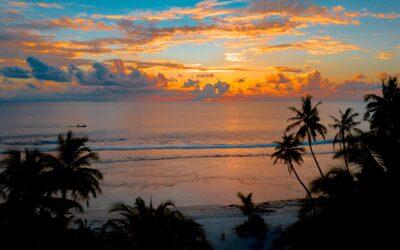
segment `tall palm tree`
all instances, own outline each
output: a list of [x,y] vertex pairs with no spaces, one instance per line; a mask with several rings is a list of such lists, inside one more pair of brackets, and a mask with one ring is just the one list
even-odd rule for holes
[[400,126],[400,111],[399,107],[400,103],[400,89],[398,85],[398,81],[396,77],[391,77],[385,82],[383,79],[382,84],[382,96],[374,94],[365,95],[364,99],[367,104],[366,107],[367,111],[364,116],[365,119],[370,121],[370,125],[371,129],[379,134],[384,135],[397,134]]
[[347,149],[347,138],[351,137],[353,131],[358,132],[361,131],[355,127],[361,123],[354,120],[360,114],[354,113],[352,108],[347,108],[344,113],[339,109],[340,117],[338,118],[331,116],[333,123],[329,125],[337,131],[337,132],[334,138],[334,145],[339,144],[340,149],[343,153],[344,158],[347,171],[349,175],[351,175],[348,162]]
[[110,238],[113,239],[115,244],[127,244],[125,247],[129,246],[134,249],[210,249],[205,237],[204,231],[201,226],[192,220],[185,217],[178,211],[174,209],[174,205],[171,201],[163,202],[157,207],[153,207],[152,201],[148,206],[141,197],[136,198],[134,206],[130,206],[120,202],[114,204],[109,212],[111,213],[115,212],[119,213],[119,217],[108,222],[106,226],[106,231],[110,232]]
[[64,199],[69,195],[75,200],[83,200],[87,202],[89,201],[91,195],[96,198],[97,193],[101,193],[101,190],[99,182],[103,177],[102,173],[97,169],[91,168],[91,163],[98,160],[98,154],[92,151],[86,144],[88,142],[88,138],[84,137],[75,137],[70,130],[65,137],[63,135],[59,135],[58,140],[58,146],[56,150],[56,155],[50,154],[43,154],[43,163],[51,169],[51,170],[46,173],[53,182],[51,193],[58,194],[59,192]]
[[400,183],[400,168],[398,167],[400,163],[399,151],[400,133],[400,86],[396,77],[391,77],[386,81],[382,80],[382,91],[381,95],[372,94],[365,96],[366,106],[367,111],[365,114],[364,118],[370,122],[370,128],[371,130],[368,145],[373,151],[378,152],[383,156],[385,167],[391,174],[393,184]]
[[273,142],[277,145],[275,148],[275,152],[270,156],[274,159],[273,163],[275,164],[279,161],[287,165],[289,174],[294,173],[298,181],[306,192],[307,198],[311,199],[312,197],[310,192],[299,176],[293,164],[294,163],[300,165],[303,161],[302,154],[303,156],[304,151],[298,138],[296,138],[293,134],[287,135],[284,133],[282,137],[282,141],[277,141]]
[[289,107],[289,109],[295,113],[295,116],[288,119],[288,121],[294,121],[294,123],[290,124],[286,129],[287,132],[298,128],[296,135],[297,138],[303,139],[307,137],[309,149],[315,162],[320,174],[322,179],[324,179],[324,175],[317,160],[312,147],[312,141],[316,141],[316,137],[319,135],[325,139],[325,135],[327,131],[326,127],[320,123],[320,119],[318,110],[318,106],[322,103],[319,102],[313,106],[312,103],[312,96],[308,95],[302,98],[302,106],[301,110],[294,107]]

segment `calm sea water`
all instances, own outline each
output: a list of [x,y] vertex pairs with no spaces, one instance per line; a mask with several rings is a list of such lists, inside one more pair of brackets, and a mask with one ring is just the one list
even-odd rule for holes
[[[70,130],[77,134],[90,137],[90,147],[100,153],[101,161],[97,166],[104,172],[103,193],[98,199],[92,202],[92,208],[104,208],[109,206],[110,202],[121,200],[126,201],[132,200],[137,196],[158,201],[171,198],[180,206],[208,204],[226,204],[236,202],[236,191],[253,192],[257,201],[296,198],[303,196],[303,191],[293,176],[288,175],[286,167],[279,165],[273,166],[269,155],[272,149],[273,141],[278,139],[287,124],[287,118],[291,115],[288,106],[298,106],[297,102],[234,102],[218,103],[184,102],[66,102],[64,103],[0,103],[0,151],[27,147],[50,151],[55,147],[57,135]],[[363,113],[364,103],[342,103],[328,102],[321,105],[322,122],[327,126],[330,121],[329,115],[337,116],[339,108],[353,107],[356,111]],[[341,161],[332,161],[332,147],[328,140],[334,137],[331,130],[326,141],[320,141],[316,148],[318,158],[325,169],[334,165],[340,165]],[[300,174],[307,182],[318,174],[309,156],[305,156],[305,164],[298,169]],[[78,124],[87,126],[79,129]]]

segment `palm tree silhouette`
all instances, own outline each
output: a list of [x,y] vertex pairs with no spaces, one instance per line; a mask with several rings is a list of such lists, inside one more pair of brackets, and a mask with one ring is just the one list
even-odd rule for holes
[[247,195],[242,194],[244,193],[238,192],[237,195],[243,204],[237,207],[242,211],[244,215],[248,216],[254,213],[256,208],[256,207],[252,199],[252,193],[250,193]]
[[297,115],[288,119],[288,121],[295,121],[286,128],[287,132],[298,128],[296,135],[297,138],[303,139],[307,136],[309,148],[318,169],[320,173],[322,179],[324,179],[324,175],[317,160],[312,147],[312,141],[316,141],[316,136],[321,135],[325,140],[325,135],[327,131],[326,127],[320,123],[320,119],[318,110],[318,106],[323,102],[319,102],[312,107],[312,96],[308,95],[302,98],[302,109],[300,110],[294,107],[289,107],[289,109]]
[[368,146],[372,151],[377,152],[381,155],[386,169],[388,170],[391,181],[395,188],[399,188],[400,178],[400,168],[398,167],[400,164],[399,152],[400,130],[400,87],[396,77],[390,77],[386,82],[382,80],[382,92],[381,96],[374,94],[372,94],[365,96],[366,106],[367,111],[363,117],[370,122],[370,132],[368,137],[367,135]]
[[263,219],[260,215],[256,214],[257,207],[252,199],[253,194],[244,195],[243,193],[239,192],[236,194],[241,201],[241,205],[237,205],[237,206],[247,218],[245,222],[239,225],[235,229],[239,236],[246,236],[257,235],[260,240],[264,238],[266,232],[267,232],[268,228]]
[[54,249],[55,243],[63,237],[69,218],[56,216],[62,213],[65,214],[72,208],[82,211],[80,204],[74,201],[49,195],[49,189],[52,183],[45,174],[48,169],[42,164],[41,157],[41,153],[37,150],[25,150],[24,152],[18,151],[8,151],[0,162],[0,187],[3,191],[4,195],[3,201],[0,205],[0,235],[2,235],[2,247],[6,249],[28,249],[32,247],[39,249]]
[[57,212],[61,209],[65,209],[68,210],[72,208],[81,209],[80,205],[76,202],[46,195],[50,187],[50,180],[47,178],[45,166],[41,163],[41,153],[37,150],[30,150],[26,149],[24,153],[20,151],[9,151],[0,163],[0,167],[1,171],[0,176],[0,186],[4,193],[5,197],[5,203],[3,203],[3,207],[9,209],[11,213],[21,209],[26,213],[33,216],[46,211],[49,212]]
[[374,94],[365,95],[364,99],[367,104],[366,107],[367,110],[363,118],[370,121],[370,129],[381,135],[399,135],[397,130],[400,128],[400,111],[399,107],[400,103],[400,89],[398,85],[397,77],[391,77],[385,82],[383,79],[382,84],[382,96]]
[[46,173],[53,182],[51,193],[61,193],[62,198],[66,198],[69,193],[71,198],[78,201],[83,200],[89,202],[90,196],[97,197],[97,193],[101,193],[101,190],[99,182],[103,177],[102,173],[98,170],[90,167],[92,162],[98,160],[98,154],[93,152],[86,145],[88,138],[84,137],[74,137],[70,130],[65,137],[63,135],[59,135],[58,140],[58,144],[56,156],[49,154],[43,154],[42,158],[45,165],[52,169]]
[[119,215],[117,219],[109,220],[105,227],[110,233],[116,244],[124,243],[126,248],[128,246],[135,249],[210,249],[201,226],[192,220],[187,218],[177,210],[174,209],[174,203],[170,201],[163,202],[157,207],[153,207],[152,201],[148,207],[145,202],[141,197],[136,198],[134,206],[130,206],[121,202],[115,203],[109,211],[111,213],[117,212]]
[[334,146],[338,143],[341,151],[343,152],[346,168],[349,175],[351,175],[349,167],[347,152],[347,138],[351,138],[353,131],[360,133],[361,131],[355,127],[361,123],[353,120],[360,114],[354,113],[352,108],[347,108],[343,114],[342,110],[339,110],[340,116],[339,118],[334,118],[336,117],[331,116],[333,123],[329,125],[336,130],[338,130],[334,138]]
[[346,170],[338,168],[333,168],[327,173],[324,182],[321,178],[317,178],[312,181],[310,185],[310,191],[315,194],[322,193],[326,194],[329,197],[335,199],[343,197],[350,195],[352,187],[353,178]]
[[298,138],[296,138],[293,134],[287,135],[284,133],[282,137],[282,141],[275,141],[274,143],[278,145],[275,148],[275,152],[270,156],[274,159],[273,163],[275,164],[279,161],[287,165],[289,174],[294,173],[297,179],[306,192],[307,194],[307,198],[311,199],[312,197],[310,192],[306,186],[300,178],[293,164],[294,163],[300,165],[303,161],[302,156],[305,150],[300,146],[301,144]]
[[42,185],[40,185],[40,175],[43,168],[40,162],[40,152],[35,150],[25,150],[24,154],[20,151],[8,151],[3,159],[0,163],[1,172],[0,175],[0,185],[4,193],[6,202],[3,207],[11,208],[10,212],[17,210],[23,209],[27,215],[34,215],[41,203]]

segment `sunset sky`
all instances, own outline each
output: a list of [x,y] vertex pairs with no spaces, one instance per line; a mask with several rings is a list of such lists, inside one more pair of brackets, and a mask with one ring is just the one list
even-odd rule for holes
[[0,100],[55,100],[59,101],[76,100],[268,100],[291,99],[309,93],[322,99],[335,100],[359,100],[364,94],[376,91],[382,78],[400,73],[400,1],[390,0],[340,0],[299,1],[279,0],[208,0],[202,1],[180,0],[143,0],[139,1],[107,0],[86,1],[69,0],[65,1],[0,1]]

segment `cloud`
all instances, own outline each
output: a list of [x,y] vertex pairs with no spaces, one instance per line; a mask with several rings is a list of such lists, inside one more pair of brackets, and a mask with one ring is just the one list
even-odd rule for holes
[[266,76],[266,82],[269,83],[285,84],[290,82],[290,79],[288,77],[281,73],[276,73],[278,74],[271,74]]
[[[306,50],[311,54],[319,55],[332,54],[359,49],[356,45],[349,44],[324,37],[314,40],[310,39],[304,42],[262,47],[265,42],[278,36],[289,36],[303,34],[305,29],[318,25],[359,25],[359,19],[367,15],[373,18],[395,18],[398,14],[394,13],[348,12],[341,6],[328,7],[315,4],[311,1],[293,0],[256,0],[252,1],[234,0],[224,1],[206,0],[199,2],[192,7],[171,7],[167,9],[158,11],[148,10],[134,10],[125,14],[115,15],[97,13],[72,17],[42,18],[29,19],[23,16],[8,18],[4,23],[0,32],[7,36],[10,42],[6,45],[0,38],[0,48],[7,48],[7,55],[29,55],[53,57],[83,60],[95,56],[99,56],[112,54],[117,57],[121,55],[136,55],[142,53],[155,53],[177,45],[192,43],[203,43],[224,40],[224,44],[235,43],[242,52],[227,52],[225,56],[227,61],[239,62],[245,60],[247,51],[252,49],[267,52],[288,49]],[[43,31],[50,29],[67,29],[83,31],[111,31],[100,37],[95,36],[77,41],[70,39],[57,39],[58,34],[54,36],[45,36]],[[10,7],[14,6],[26,8],[34,6],[42,8],[59,8],[63,6],[52,3],[43,2],[35,3],[19,2],[13,1],[5,4]],[[5,29],[15,26],[14,33],[20,33],[20,37],[14,36]],[[178,18],[186,22],[176,22]],[[238,39],[245,42],[237,43]]]
[[274,69],[279,72],[296,73],[303,73],[305,69],[297,67],[279,66],[275,66]]
[[245,82],[246,78],[247,77],[239,77],[241,78],[237,78],[235,81],[235,82],[240,83],[241,83]]
[[349,80],[351,81],[346,81],[342,84],[340,84],[335,87],[335,91],[340,93],[345,92],[351,92],[370,91],[376,91],[382,88],[380,83],[370,83],[362,81]]
[[199,84],[193,92],[194,96],[195,94],[195,99],[198,100],[211,100],[220,98],[229,93],[230,88],[230,84],[226,83],[226,82],[219,81],[213,84],[208,83],[202,87],[200,87]]
[[356,45],[350,44],[337,40],[336,40],[329,36],[325,36],[323,37],[315,37],[302,42],[289,43],[285,44],[273,45],[257,48],[259,52],[267,53],[271,52],[294,49],[295,50],[303,50],[313,55],[330,55],[337,54],[342,52],[358,50],[360,48]]
[[92,30],[96,31],[97,30],[105,31],[112,30],[113,26],[107,25],[103,22],[97,22],[91,19],[85,18],[73,18],[63,17],[63,18],[48,20],[43,22],[39,22],[33,23],[33,27],[40,28],[44,29],[53,28],[66,28],[76,30],[88,31]]
[[93,63],[91,71],[85,71],[71,64],[68,68],[69,73],[80,83],[85,85],[104,86],[111,86],[118,87],[122,90],[129,90],[140,89],[143,91],[150,91],[154,88],[167,86],[169,80],[163,74],[159,73],[155,76],[151,76],[138,69],[134,69],[129,72],[128,71],[121,60],[114,60],[111,68],[105,64],[97,62]]
[[65,41],[60,40],[56,41],[52,41],[52,36],[39,34],[41,33],[25,30],[6,28],[4,29],[0,29],[0,53],[3,58],[20,58],[21,56],[45,56],[51,62],[58,62],[63,64],[68,63],[73,63],[78,64],[92,62],[90,60],[80,58],[85,55],[95,55],[110,53],[111,49],[102,47],[96,44],[92,44],[91,42]]
[[189,79],[183,83],[182,87],[184,88],[188,88],[197,87],[199,83],[199,81],[196,81],[192,79]]
[[252,86],[247,89],[247,98],[254,98],[258,99],[262,98],[275,99],[291,99],[310,94],[320,99],[329,100],[360,100],[367,94],[380,92],[381,84],[377,81],[368,81],[365,75],[360,73],[356,75],[351,79],[340,82],[333,82],[323,76],[321,72],[315,70],[304,74],[287,74],[279,73],[268,75],[265,82],[258,83]]
[[311,93],[320,92],[328,92],[326,93],[321,93],[326,95],[327,93],[329,96],[329,91],[331,90],[333,86],[331,82],[327,79],[322,76],[321,72],[320,72],[316,70],[315,71],[308,73],[305,77],[298,79],[302,86],[301,85],[301,90],[304,91]]
[[213,78],[215,75],[212,73],[203,73],[201,74],[197,74],[196,77],[199,78]]
[[186,88],[195,89],[190,92],[193,97],[193,99],[198,100],[214,100],[225,96],[229,91],[231,86],[227,83],[222,81],[218,81],[215,83],[209,83],[202,85],[199,80],[194,80],[189,78],[184,82],[182,86],[184,88]]
[[267,75],[264,82],[255,84],[247,89],[253,94],[260,95],[281,96],[285,96],[290,97],[299,96],[303,95],[307,93],[318,96],[330,96],[333,85],[328,79],[324,78],[320,72],[316,70],[303,74],[286,74],[282,72]]
[[226,62],[227,61],[236,62],[240,62],[245,60],[246,59],[245,52],[238,52],[234,53],[224,53],[225,57]]
[[52,9],[50,8],[57,9],[62,9],[63,7],[61,5],[53,3],[48,3],[40,2],[35,4],[40,7],[45,8]]
[[382,13],[366,11],[356,11],[352,12],[347,12],[343,14],[345,15],[352,18],[363,18],[367,17],[379,19],[396,19],[400,18],[400,14],[398,13],[393,12],[389,13]]
[[[157,52],[172,46],[188,42],[201,43],[223,39],[233,40],[251,38],[253,42],[256,37],[259,43],[273,37],[281,35],[293,35],[301,33],[301,30],[311,26],[320,25],[356,25],[360,22],[354,17],[348,16],[339,8],[330,8],[313,4],[308,1],[262,0],[254,1],[239,1],[243,7],[236,7],[230,6],[237,1],[201,1],[193,7],[182,8],[176,7],[161,11],[137,11],[122,15],[113,15],[93,14],[90,18],[97,19],[113,20],[124,35],[123,39],[102,40],[106,42],[123,45],[126,51],[147,52]],[[173,20],[185,18],[192,19],[195,23],[191,25],[166,25],[158,26],[154,24],[164,21]],[[234,52],[227,52],[226,59],[232,61],[240,61],[244,59],[240,53]],[[249,42],[242,44],[243,48],[249,46]]]
[[50,80],[58,82],[69,82],[71,79],[69,73],[55,66],[52,66],[46,63],[45,63],[34,57],[28,57],[26,61],[29,65],[32,71],[32,76],[37,79],[40,80]]
[[25,9],[31,7],[37,7],[49,9],[60,9],[64,8],[60,5],[55,3],[38,2],[36,3],[32,2],[14,1],[10,1],[6,3],[7,6],[12,7],[21,8]]
[[31,69],[31,79],[23,79],[20,72],[30,73],[30,72],[19,67],[4,67],[1,72],[4,77],[0,78],[1,82],[0,87],[2,91],[0,98],[10,99],[47,100],[119,100],[128,98],[143,98],[155,95],[168,95],[169,91],[167,90],[168,84],[172,79],[167,78],[164,74],[158,73],[153,76],[137,69],[127,70],[121,60],[113,60],[112,65],[108,64],[96,62],[92,64],[92,69],[85,70],[72,64],[68,66],[68,72],[56,66],[45,63],[38,59],[33,57],[28,57],[26,61]]
[[10,67],[3,67],[0,71],[1,74],[6,77],[13,78],[30,78],[31,76],[30,72],[27,70],[17,66],[12,66]]
[[357,81],[361,81],[366,79],[366,78],[365,74],[359,73],[353,76],[353,80]]
[[125,63],[134,65],[134,67],[141,69],[153,68],[174,69],[178,69],[194,71],[203,71],[211,73],[204,73],[198,74],[198,77],[212,77],[213,73],[211,72],[231,71],[259,71],[256,69],[244,67],[226,66],[204,66],[200,64],[184,64],[173,61],[142,61],[130,60],[126,60]]
[[19,1],[11,1],[6,3],[8,4],[6,5],[14,7],[24,8],[28,7],[28,3]]
[[377,56],[375,57],[376,59],[385,60],[389,60],[393,58],[395,54],[393,53],[395,52],[385,51],[381,51],[383,52],[379,52]]

